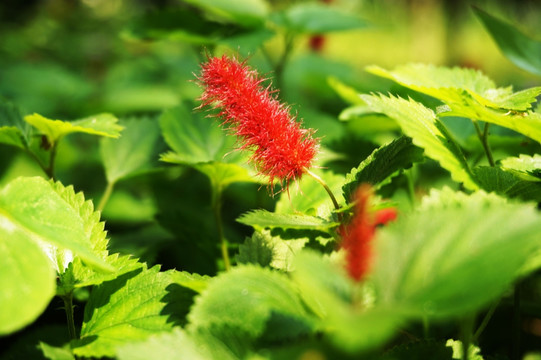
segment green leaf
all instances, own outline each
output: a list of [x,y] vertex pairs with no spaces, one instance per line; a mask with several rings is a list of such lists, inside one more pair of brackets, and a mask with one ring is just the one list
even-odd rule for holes
[[26,149],[30,140],[31,128],[24,120],[19,109],[13,104],[6,101],[0,100],[0,143],[18,147],[22,149]]
[[531,108],[531,103],[535,102],[537,97],[541,92],[541,86],[513,93],[511,87],[503,88],[497,88],[494,82],[480,71],[466,68],[452,68],[421,64],[409,64],[398,67],[391,71],[375,66],[368,67],[367,71],[379,76],[388,78],[404,86],[414,90],[434,97],[444,102],[455,111],[455,104],[461,104],[471,96],[481,105],[487,107],[517,111],[523,111]]
[[520,176],[525,180],[532,181],[541,181],[541,155],[535,154],[532,156],[522,154],[518,157],[512,157],[501,160],[501,165],[504,170],[510,171]]
[[239,253],[236,258],[239,264],[256,264],[262,267],[270,266],[276,269],[287,271],[291,271],[294,257],[306,244],[310,240],[307,238],[300,238],[292,240],[284,240],[278,236],[272,236],[270,231],[266,230],[254,232],[253,236],[246,238],[245,243],[239,246]]
[[307,230],[328,231],[340,224],[319,217],[297,214],[280,214],[263,210],[254,210],[241,215],[237,220],[239,222],[246,225],[252,226],[257,229],[273,228],[294,229]]
[[363,183],[368,183],[372,185],[378,185],[382,183],[394,174],[401,170],[411,167],[413,163],[423,161],[423,150],[413,144],[412,139],[406,136],[403,136],[385,145],[378,148],[357,167],[353,169],[346,177],[342,190],[345,198],[350,200],[356,188]]
[[329,76],[327,79],[328,84],[340,97],[343,100],[351,105],[366,106],[365,102],[360,98],[359,93],[356,89],[346,84],[336,77],[334,76]]
[[292,274],[293,279],[299,288],[302,298],[307,304],[320,318],[318,326],[333,342],[339,348],[351,352],[374,349],[388,341],[404,320],[402,315],[390,307],[375,307],[364,300],[369,297],[359,292],[359,287],[348,278],[341,263],[334,263],[313,251],[305,250],[297,256],[294,264],[295,270]]
[[34,321],[45,309],[55,294],[55,273],[46,254],[28,231],[14,223],[4,212],[0,209],[0,252],[2,256],[0,263],[0,309],[0,335],[6,335],[20,329]]
[[261,27],[269,11],[269,7],[266,1],[262,0],[185,0],[185,2],[200,8],[206,11],[210,14],[217,16],[229,22],[246,27]]
[[509,171],[496,167],[491,167],[485,166],[473,169],[478,182],[483,189],[488,192],[494,192],[500,195],[512,198],[519,198],[526,201],[541,201],[541,182],[537,179],[527,179],[514,171]]
[[174,277],[175,271],[159,272],[159,266],[148,269],[144,268],[127,273],[111,281],[105,282],[93,289],[85,309],[84,319],[80,339],[72,342],[73,353],[79,356],[94,357],[113,357],[116,352],[116,348],[132,342],[145,340],[152,335],[170,331],[175,324],[184,323],[184,317],[192,303],[192,298],[195,292],[176,283]]
[[[522,266],[535,250],[539,249],[539,233],[541,229],[541,216],[531,204],[513,203],[495,195],[478,192],[468,195],[446,189],[442,191],[434,191],[423,200],[423,205],[415,212],[400,216],[398,220],[381,229],[376,240],[376,251],[378,255],[372,275],[378,296],[378,305],[390,307],[406,315],[421,319],[427,317],[444,318],[462,316],[477,311],[500,296],[521,274]],[[487,271],[495,268],[499,271]]]
[[121,179],[141,173],[153,168],[155,158],[157,158],[158,142],[160,138],[160,129],[157,121],[150,118],[130,119],[121,121],[120,125],[125,129],[119,139],[103,138],[100,143],[100,153],[105,169],[106,176],[109,183],[114,183]]
[[291,328],[284,327],[282,336],[299,334],[310,330],[313,319],[307,312],[297,293],[296,289],[286,275],[258,267],[245,265],[237,267],[226,273],[222,274],[210,282],[208,287],[196,300],[189,315],[190,328],[194,330],[201,329],[229,327],[245,333],[249,337],[254,339],[262,336],[269,322],[278,321],[291,325]]
[[[57,248],[70,250],[84,261],[100,270],[111,271],[112,269],[103,259],[94,252],[90,234],[78,210],[70,207],[62,197],[57,192],[54,185],[39,177],[19,178],[9,183],[0,193],[0,213],[5,218],[6,224],[10,223],[12,227],[19,228],[33,238],[39,239],[52,258],[55,258],[55,252]],[[56,264],[59,272],[63,270]]]
[[363,28],[367,26],[366,22],[353,14],[344,12],[332,7],[315,3],[304,3],[291,6],[282,14],[274,19],[278,24],[286,27],[294,32],[315,34],[356,29]]
[[94,135],[116,138],[120,136],[120,132],[123,128],[117,124],[117,118],[110,114],[100,114],[70,122],[59,120],[54,120],[48,119],[39,114],[25,115],[24,120],[39,130],[43,135],[47,136],[49,143],[54,144],[62,137],[71,133],[84,133]]
[[465,187],[472,190],[478,189],[475,179],[459,146],[445,127],[436,116],[434,112],[423,105],[412,100],[405,100],[400,98],[370,95],[361,95],[362,99],[375,111],[383,113],[397,121],[406,135],[412,138],[413,144],[424,149],[425,155],[439,162],[441,166],[450,172],[453,180],[464,183]]
[[474,11],[498,45],[506,57],[519,67],[537,75],[541,75],[541,41],[535,40],[524,34],[515,27],[499,19],[474,6]]
[[64,348],[51,346],[43,342],[40,342],[39,347],[43,353],[44,357],[51,360],[76,360],[69,348]]
[[146,360],[154,358],[158,353],[161,360],[175,360],[179,359],[202,360],[214,359],[229,360],[234,360],[238,359],[226,345],[207,331],[201,331],[198,333],[191,333],[179,328],[175,328],[172,332],[153,336],[144,341],[131,344],[121,347],[117,352],[118,360]]
[[[453,354],[452,355],[452,359],[456,359],[458,360],[463,359],[463,345],[461,341],[457,340],[450,339],[446,342],[446,346],[452,349]],[[484,360],[483,356],[479,353],[481,352],[479,347],[472,344],[469,345],[468,352],[468,359],[475,360]]]

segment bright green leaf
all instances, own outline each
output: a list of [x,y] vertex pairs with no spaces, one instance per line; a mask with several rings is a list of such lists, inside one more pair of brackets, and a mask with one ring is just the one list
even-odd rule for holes
[[36,114],[24,116],[24,120],[39,130],[43,135],[47,136],[49,143],[54,144],[62,137],[71,133],[86,133],[88,134],[116,138],[120,136],[121,126],[117,125],[117,118],[110,114],[99,114],[71,122],[59,120],[52,120],[35,113]]
[[2,256],[0,263],[0,305],[0,335],[5,335],[20,329],[34,321],[45,309],[55,294],[55,273],[47,256],[30,234],[15,224],[0,209],[0,252]]
[[434,112],[423,105],[415,101],[392,97],[369,95],[362,95],[363,100],[375,111],[383,113],[397,121],[405,134],[413,139],[413,144],[418,146],[424,149],[425,155],[439,162],[441,166],[450,172],[453,179],[458,182],[462,182],[469,189],[473,190],[478,189],[475,179],[459,146],[445,127],[437,117]]
[[[453,354],[452,355],[452,359],[458,359],[456,360],[464,359],[463,354],[463,345],[461,341],[457,340],[450,339],[446,342],[446,346],[452,349]],[[483,356],[479,353],[481,352],[479,347],[472,344],[469,345],[468,352],[468,359],[473,360],[484,360]]]
[[398,220],[381,229],[376,240],[377,259],[372,275],[378,296],[378,304],[385,305],[410,316],[422,318],[427,316],[441,318],[462,316],[479,310],[501,295],[521,274],[523,264],[539,246],[539,234],[541,230],[541,215],[529,204],[513,203],[495,195],[478,192],[469,196],[446,189],[442,191],[434,191],[424,199],[422,206],[414,213],[401,215]]
[[160,137],[160,131],[158,121],[148,118],[123,120],[119,124],[125,128],[120,139],[102,138],[100,144],[100,152],[105,169],[107,180],[110,183],[114,183],[121,179],[146,171],[152,168],[154,159],[157,158],[158,144]]
[[474,11],[498,45],[506,57],[519,67],[534,74],[541,75],[541,41],[535,40],[524,34],[515,27],[506,22],[495,17],[478,8],[474,7]]
[[175,324],[184,323],[184,318],[192,302],[192,298],[195,292],[178,284],[174,280],[174,271],[160,272],[158,266],[148,269],[144,268],[127,273],[115,279],[101,284],[94,288],[85,309],[84,321],[81,331],[81,338],[72,342],[72,347],[75,354],[79,356],[96,357],[113,357],[117,348],[132,342],[145,340],[152,335],[170,331]]
[[76,360],[69,348],[54,347],[43,342],[40,342],[39,347],[43,353],[44,357],[51,360]]
[[394,174],[401,170],[409,168],[413,163],[423,161],[423,150],[412,143],[412,138],[403,136],[377,149],[356,168],[353,169],[346,177],[342,190],[346,199],[351,199],[356,188],[363,183],[368,183],[372,185],[379,185]]
[[328,231],[333,228],[338,226],[339,224],[319,217],[297,214],[282,214],[271,212],[264,210],[256,210],[245,213],[236,220],[243,224],[252,226],[257,229],[272,228],[295,229],[307,230]]
[[517,174],[522,177],[526,180],[531,181],[541,181],[541,155],[535,154],[532,156],[522,154],[518,157],[512,157],[501,160],[501,165],[505,170],[510,171]]
[[312,318],[307,312],[298,295],[296,289],[286,275],[259,267],[246,265],[237,267],[226,273],[222,274],[210,282],[208,287],[196,300],[189,315],[190,328],[194,330],[199,329],[229,327],[241,331],[251,338],[256,338],[263,335],[268,322],[280,321],[292,325],[291,329],[284,326],[282,335],[296,335],[310,330]]
[[[91,234],[85,228],[85,224],[78,210],[70,207],[66,202],[55,190],[53,184],[39,177],[18,178],[7,185],[0,193],[0,213],[15,227],[22,229],[31,236],[41,240],[45,249],[50,252],[53,259],[58,248],[70,250],[88,264],[102,270],[111,271],[111,267],[102,260],[94,251],[90,238]],[[63,270],[60,265],[56,264],[59,272]]]

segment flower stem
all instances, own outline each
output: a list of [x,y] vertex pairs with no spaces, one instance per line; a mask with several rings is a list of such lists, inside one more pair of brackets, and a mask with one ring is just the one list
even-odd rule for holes
[[98,205],[96,209],[98,211],[101,213],[104,209],[113,191],[115,183],[113,182],[109,182],[108,180],[106,187]]
[[488,143],[488,132],[490,125],[491,124],[485,122],[483,130],[481,130],[480,126],[476,120],[472,120],[473,123],[478,136],[481,142],[489,163],[491,167],[495,167],[495,164],[490,147]]
[[336,210],[340,210],[340,206],[334,195],[332,191],[322,178],[320,177],[316,174],[305,168],[305,172],[313,178],[324,187],[324,188],[330,197]]
[[229,256],[227,240],[225,239],[221,212],[222,198],[222,191],[221,187],[217,185],[213,185],[213,193],[212,206],[217,229],[219,240],[220,238],[220,244],[221,252],[224,263],[224,267],[226,271],[229,271],[231,267],[231,264]]
[[499,304],[499,301],[496,301],[489,309],[485,315],[481,323],[473,335],[472,341],[476,342],[481,334],[484,330],[488,324]]
[[61,297],[64,303],[64,307],[66,314],[69,335],[71,340],[77,339],[76,329],[75,328],[73,308],[73,294],[74,293],[70,292],[69,293],[62,296]]
[[462,353],[462,360],[469,360],[469,349],[472,342],[472,335],[475,317],[476,316],[470,315],[462,319],[461,326]]

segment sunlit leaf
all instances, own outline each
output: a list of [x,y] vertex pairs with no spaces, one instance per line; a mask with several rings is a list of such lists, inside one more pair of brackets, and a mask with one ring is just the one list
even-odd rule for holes
[[531,181],[541,181],[541,155],[535,154],[532,156],[522,154],[518,157],[512,157],[501,160],[501,165],[504,169],[515,173],[522,177],[526,180]]
[[437,117],[435,113],[421,104],[412,100],[405,100],[400,98],[370,95],[362,95],[362,97],[373,110],[383,113],[397,121],[406,135],[412,138],[413,144],[424,149],[425,155],[439,162],[441,166],[450,172],[453,179],[458,182],[462,182],[469,189],[476,190],[478,186],[473,175],[459,146],[445,127]]
[[237,220],[238,222],[255,227],[256,229],[275,228],[308,230],[327,231],[339,225],[338,223],[314,216],[295,214],[282,214],[271,212],[264,210],[254,210],[241,215]]

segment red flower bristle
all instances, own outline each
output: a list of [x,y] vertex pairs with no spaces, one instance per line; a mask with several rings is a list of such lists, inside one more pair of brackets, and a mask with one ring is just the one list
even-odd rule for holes
[[202,107],[211,107],[219,110],[217,115],[239,140],[241,149],[249,149],[254,151],[251,158],[259,172],[269,177],[271,189],[276,178],[287,187],[292,180],[299,179],[306,170],[311,166],[318,149],[318,141],[312,137],[313,131],[301,128],[300,124],[289,112],[289,108],[276,99],[276,91],[262,85],[264,79],[260,78],[256,72],[241,61],[225,56],[219,57],[210,57],[206,63],[201,65],[201,73],[197,80],[204,90],[200,98]]
[[370,209],[370,202],[372,195],[372,188],[368,185],[361,185],[356,191],[354,197],[355,203],[354,214],[350,222],[340,232],[342,236],[342,247],[346,253],[346,269],[351,278],[357,281],[362,280],[369,271],[372,263],[373,252],[372,243],[378,225],[383,225],[397,218],[397,211],[393,208],[388,208],[380,210],[374,213]]

